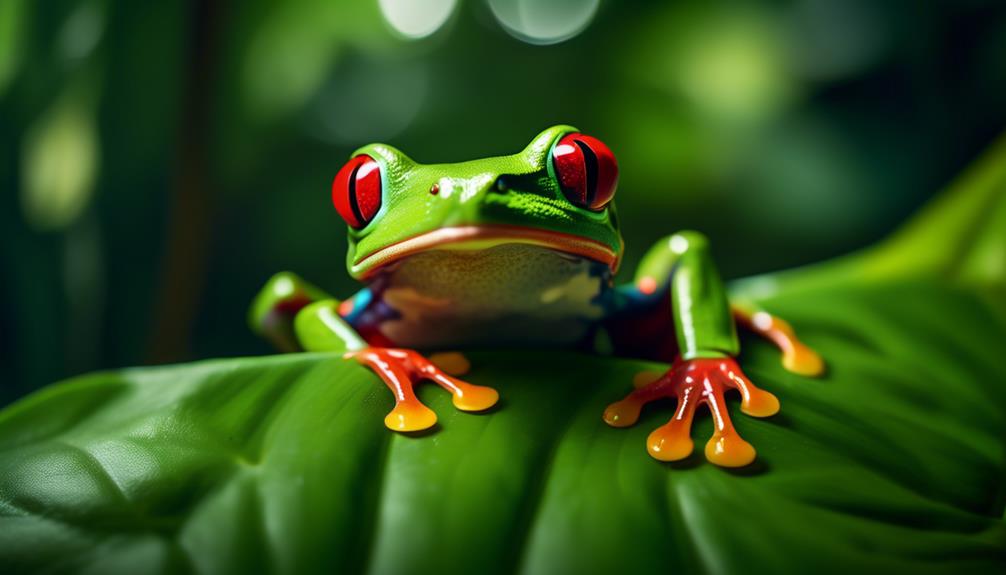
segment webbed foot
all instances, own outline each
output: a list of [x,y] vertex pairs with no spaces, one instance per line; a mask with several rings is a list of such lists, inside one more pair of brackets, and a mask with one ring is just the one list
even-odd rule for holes
[[394,394],[396,403],[394,408],[385,418],[385,425],[390,429],[403,432],[420,431],[432,427],[437,421],[437,415],[417,398],[413,386],[423,380],[432,381],[452,394],[454,406],[463,411],[481,411],[492,407],[498,400],[498,393],[492,388],[468,384],[447,374],[467,371],[467,360],[459,354],[437,354],[433,356],[442,367],[413,350],[392,348],[370,347],[348,353],[344,357],[353,359],[367,366],[379,376]]
[[[728,389],[737,389],[742,395],[741,409],[744,413],[757,417],[767,417],[779,412],[779,402],[774,395],[758,388],[746,377],[733,358],[699,358],[690,360],[678,359],[666,373],[651,382],[643,384],[623,399],[608,406],[604,413],[604,420],[613,427],[628,427],[636,422],[643,406],[653,400],[672,397],[677,399],[677,408],[671,420],[651,433],[647,441],[647,448],[651,456],[661,461],[675,461],[690,456],[694,446],[691,437],[691,425],[697,406],[701,403],[707,403],[714,420],[715,430],[705,448],[706,458],[715,464],[726,467],[740,467],[752,462],[756,455],[755,449],[736,432],[730,419],[724,395]],[[648,377],[637,378],[645,381]]]

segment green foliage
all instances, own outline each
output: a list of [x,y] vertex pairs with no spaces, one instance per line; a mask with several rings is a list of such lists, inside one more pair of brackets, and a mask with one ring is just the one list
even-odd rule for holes
[[[616,431],[600,421],[604,405],[624,394],[635,372],[659,366],[643,362],[541,352],[485,352],[472,354],[471,381],[500,389],[504,402],[488,415],[455,412],[446,394],[427,386],[420,396],[440,414],[440,427],[419,438],[393,434],[380,425],[391,396],[366,369],[333,355],[307,354],[211,361],[179,366],[125,370],[81,377],[43,390],[0,413],[0,572],[323,572],[426,573],[702,571],[833,572],[961,573],[1000,572],[1006,565],[1006,448],[1006,380],[1003,276],[984,254],[1006,245],[1002,217],[1005,200],[997,153],[915,225],[878,250],[822,268],[764,277],[737,287],[792,323],[829,363],[828,375],[815,381],[786,373],[769,344],[747,337],[741,362],[752,379],[781,398],[782,414],[766,420],[749,419],[730,406],[738,430],[760,450],[756,464],[734,472],[718,468],[695,456],[679,464],[662,465],[645,454],[645,435],[671,415],[668,405],[649,409],[636,427]],[[931,244],[936,233],[952,240],[953,253],[893,269],[883,261],[905,261]],[[700,443],[712,432],[708,417],[700,419],[694,433]]]
[[[0,421],[3,517],[0,527],[0,567],[4,572],[56,570],[134,573],[140,564],[150,571],[253,572],[510,572],[623,572],[638,569],[744,572],[751,565],[792,573],[819,562],[844,570],[885,567],[900,572],[992,571],[1006,564],[1006,526],[1001,521],[1005,422],[1002,350],[1006,325],[988,321],[988,310],[967,292],[916,282],[823,289],[776,301],[771,307],[793,321],[833,366],[826,379],[810,380],[786,374],[768,344],[748,340],[742,362],[753,379],[781,397],[783,414],[763,422],[732,413],[741,433],[760,450],[755,466],[733,473],[704,462],[698,454],[681,465],[661,465],[645,454],[644,437],[671,414],[668,406],[650,410],[637,426],[627,431],[608,428],[599,417],[605,405],[625,392],[635,372],[655,365],[572,354],[475,353],[470,380],[501,389],[505,401],[495,413],[480,416],[455,412],[446,394],[426,387],[422,396],[441,416],[441,428],[425,437],[392,434],[380,424],[392,401],[375,377],[361,367],[331,355],[295,355],[229,360],[92,375],[52,387],[11,408]],[[708,418],[696,428],[697,439],[712,433]]]

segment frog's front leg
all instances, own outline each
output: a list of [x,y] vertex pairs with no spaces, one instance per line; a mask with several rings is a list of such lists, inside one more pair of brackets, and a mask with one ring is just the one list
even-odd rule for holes
[[459,410],[472,412],[483,411],[493,406],[498,400],[498,393],[492,388],[469,384],[448,374],[430,360],[415,351],[407,349],[376,347],[366,347],[360,350],[348,352],[345,357],[352,358],[369,367],[380,377],[394,394],[396,406],[385,418],[385,424],[389,429],[406,432],[423,430],[432,427],[437,421],[436,415],[417,398],[414,391],[414,385],[423,379],[432,381],[453,395],[453,404]]
[[443,368],[413,350],[371,345],[354,330],[339,314],[340,303],[335,300],[323,300],[309,305],[297,314],[295,325],[295,331],[304,348],[310,351],[345,351],[345,358],[351,358],[368,367],[381,378],[394,395],[396,405],[385,418],[385,425],[390,429],[403,432],[420,431],[431,427],[438,421],[435,413],[422,403],[415,394],[414,386],[423,380],[432,381],[452,394],[455,407],[464,411],[480,411],[490,408],[498,401],[498,393],[492,388],[473,385],[451,376],[448,372],[457,373],[466,369],[465,361],[456,355],[440,354],[432,356]]
[[458,353],[433,354],[429,360],[414,350],[385,347],[373,337],[371,343],[356,330],[348,319],[353,315],[354,305],[328,297],[293,274],[283,273],[276,276],[265,286],[253,306],[250,319],[253,329],[276,343],[284,350],[301,349],[312,351],[344,352],[344,357],[351,358],[368,367],[382,379],[394,395],[396,405],[385,418],[385,425],[392,430],[406,432],[428,429],[436,423],[437,416],[415,396],[414,386],[422,380],[430,380],[452,393],[454,406],[465,411],[482,411],[495,405],[499,394],[491,388],[469,384],[451,376],[463,374],[468,368],[467,360]]
[[757,388],[743,373],[733,358],[740,351],[734,322],[723,283],[711,259],[707,241],[700,233],[683,232],[662,240],[646,254],[637,274],[636,285],[639,290],[652,293],[661,287],[669,287],[679,356],[664,375],[632,392],[622,400],[609,406],[604,413],[605,422],[616,427],[634,425],[644,404],[659,398],[675,398],[678,406],[671,420],[651,433],[647,442],[648,451],[655,458],[666,461],[681,460],[692,453],[691,424],[698,404],[706,403],[714,419],[715,431],[705,447],[706,458],[720,466],[735,467],[749,464],[756,456],[755,449],[738,434],[731,422],[725,400],[726,391],[736,388],[742,395],[741,411],[753,416],[764,417],[775,414],[779,408],[778,400],[770,393]]

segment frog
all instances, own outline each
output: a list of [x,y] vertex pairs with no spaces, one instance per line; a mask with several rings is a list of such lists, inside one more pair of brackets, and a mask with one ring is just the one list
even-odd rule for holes
[[756,460],[756,450],[732,425],[725,395],[737,390],[743,414],[760,418],[775,415],[781,407],[776,395],[755,385],[740,368],[738,328],[750,329],[779,348],[784,369],[813,378],[825,370],[823,358],[798,338],[790,324],[748,301],[732,301],[711,256],[709,239],[695,230],[667,234],[644,253],[631,282],[615,283],[625,249],[614,201],[619,178],[617,159],[606,143],[567,124],[544,129],[519,153],[456,163],[421,164],[390,145],[374,143],[354,151],[332,180],[331,200],[348,233],[347,271],[365,287],[340,301],[290,271],[273,275],[254,299],[249,312],[250,327],[282,351],[333,352],[367,367],[393,392],[394,406],[383,420],[387,429],[417,435],[437,425],[437,414],[417,398],[415,385],[427,380],[450,392],[455,409],[476,414],[489,412],[501,397],[496,389],[464,380],[471,367],[465,350],[491,348],[567,349],[661,362],[667,369],[640,372],[633,380],[633,388],[599,414],[605,423],[617,429],[635,424],[646,404],[664,398],[677,401],[672,417],[648,435],[645,450],[657,460],[673,463],[693,454],[692,425],[698,406],[707,405],[715,427],[703,450],[707,460],[722,467],[743,467]]

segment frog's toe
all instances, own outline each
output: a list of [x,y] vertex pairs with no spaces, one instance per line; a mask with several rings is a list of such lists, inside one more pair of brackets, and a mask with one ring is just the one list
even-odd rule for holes
[[758,389],[753,389],[751,394],[746,399],[742,400],[741,409],[745,414],[755,417],[769,417],[779,412],[780,408],[779,400],[774,395],[769,392]]
[[707,443],[705,449],[706,458],[711,462],[722,467],[743,467],[753,462],[756,457],[756,449],[733,430],[726,432],[714,434]]
[[638,420],[643,403],[630,397],[628,397],[620,401],[610,404],[605,410],[603,416],[604,421],[609,425],[613,427],[627,427],[633,425]]
[[810,348],[801,342],[795,341],[792,346],[783,353],[782,364],[785,369],[793,373],[810,377],[816,377],[823,374],[825,367],[824,362],[820,355]]
[[647,449],[650,455],[656,459],[663,461],[674,461],[686,458],[692,453],[694,446],[691,436],[692,423],[700,395],[694,385],[694,380],[679,380],[676,387],[677,403],[675,414],[669,422],[653,431],[647,439]]
[[465,384],[459,387],[458,392],[453,393],[453,404],[459,410],[471,412],[478,411],[482,411],[490,408],[496,404],[499,398],[498,392],[494,389],[490,387]]
[[416,402],[399,402],[393,410],[386,415],[384,422],[386,427],[392,430],[402,432],[412,432],[425,430],[434,426],[438,420],[436,414],[422,403]]
[[603,418],[606,423],[614,427],[625,427],[633,425],[638,419],[643,406],[652,401],[663,398],[673,397],[674,393],[672,382],[667,374],[651,377],[651,372],[641,372],[635,376],[633,384],[637,388],[620,401],[610,404],[604,411]]
[[747,379],[733,360],[720,360],[715,370],[705,376],[704,385],[707,391],[703,395],[703,401],[707,404],[714,423],[715,432],[705,447],[706,458],[714,464],[725,467],[742,467],[754,461],[756,454],[754,447],[740,436],[732,424],[725,398],[726,389],[731,386],[737,387],[748,404],[748,410],[752,409],[752,401],[756,401],[754,411],[778,411],[778,402],[774,396],[758,389]]
[[768,417],[778,413],[780,406],[779,400],[770,392],[760,389],[754,384],[738,369],[734,369],[735,365],[723,364],[719,368],[728,380],[727,384],[737,388],[742,397],[741,409],[745,414],[757,417]]
[[647,438],[647,450],[653,458],[663,461],[676,461],[686,458],[693,452],[694,444],[690,436],[690,426],[686,426],[681,420],[673,420],[655,430]]
[[[427,360],[413,351],[412,360],[418,372],[422,378],[432,381],[453,395],[453,403],[457,409],[470,412],[486,410],[496,404],[499,398],[498,392],[490,387],[473,385],[449,375],[447,371],[434,362],[433,358]],[[450,367],[468,367],[467,361],[461,354],[454,353],[450,354],[440,354],[439,359],[443,360],[446,355]],[[460,359],[464,362],[462,366]]]

